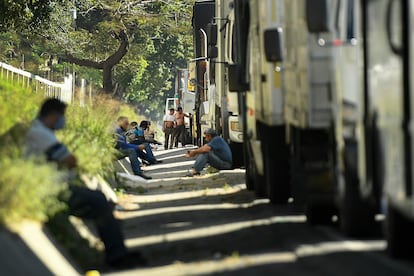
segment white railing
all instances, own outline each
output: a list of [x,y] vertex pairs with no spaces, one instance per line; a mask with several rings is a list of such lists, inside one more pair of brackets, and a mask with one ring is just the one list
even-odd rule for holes
[[65,102],[70,103],[72,102],[73,90],[73,84],[72,75],[70,74],[66,77],[64,77],[64,82],[60,83],[54,82],[33,74],[29,72],[19,69],[7,64],[0,62],[0,75],[5,78],[9,80],[20,82],[23,86],[27,87],[31,87],[36,92],[44,92],[46,96],[51,97],[57,98]]

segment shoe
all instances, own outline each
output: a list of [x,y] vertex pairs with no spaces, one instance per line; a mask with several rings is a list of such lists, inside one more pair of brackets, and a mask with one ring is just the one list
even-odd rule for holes
[[142,256],[141,252],[137,251],[132,251],[121,257],[114,260],[108,261],[107,260],[107,264],[111,267],[115,269],[129,269],[138,266],[146,266],[148,265],[148,261]]
[[189,172],[189,173],[185,175],[185,177],[189,177],[198,176],[201,174],[197,172],[198,173]]
[[150,179],[152,179],[152,177],[148,176],[143,173],[135,173],[133,174],[141,177],[147,180]]
[[161,160],[157,160],[156,159],[155,164],[159,164],[164,162]]

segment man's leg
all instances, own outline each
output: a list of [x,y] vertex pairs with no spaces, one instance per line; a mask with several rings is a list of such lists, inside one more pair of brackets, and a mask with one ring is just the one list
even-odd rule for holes
[[151,148],[150,144],[144,141],[144,140],[140,140],[136,143],[140,146],[138,149],[138,157],[149,162],[149,163],[153,164],[157,163],[157,161],[155,157]]
[[138,154],[136,149],[132,148],[127,148],[129,149],[120,149],[121,152],[128,155],[129,158],[131,163],[131,167],[134,174],[138,174],[142,173],[140,161],[138,159]]
[[226,169],[230,169],[232,168],[232,164],[230,162],[226,161],[224,161],[212,151],[211,151],[206,154],[207,156],[207,161],[212,167],[217,169],[220,170]]
[[177,149],[178,145],[178,144],[180,136],[180,126],[177,126],[174,130],[174,145]]
[[105,197],[100,191],[91,190],[81,187],[71,187],[72,194],[68,202],[69,209],[72,215],[87,219],[92,219],[97,228],[98,233],[105,246],[106,257],[106,261],[110,263],[126,255],[127,254],[127,250],[124,244],[124,241],[120,226],[118,222],[113,215],[112,210]]
[[206,165],[208,161],[208,154],[206,153],[201,154],[197,155],[197,157],[193,167],[193,170],[198,173],[199,173],[203,170]]
[[165,136],[164,143],[164,149],[166,150],[168,149],[169,135],[169,129],[167,128],[165,129],[164,138]]
[[172,149],[174,145],[175,135],[175,128],[170,128],[170,135],[171,135],[170,139],[171,139],[169,144],[169,148]]
[[184,125],[183,125],[180,132],[180,138],[182,145],[182,147],[185,147],[186,143],[186,130]]

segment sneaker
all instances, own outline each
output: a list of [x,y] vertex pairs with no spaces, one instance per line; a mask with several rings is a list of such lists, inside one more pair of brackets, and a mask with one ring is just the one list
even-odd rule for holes
[[190,172],[184,176],[189,177],[199,176],[201,174],[197,172],[197,173]]
[[152,179],[152,177],[148,176],[141,172],[139,173],[135,173],[133,174],[141,177],[147,180],[150,179]]
[[107,262],[110,267],[121,270],[122,269],[129,269],[138,266],[146,266],[148,265],[148,261],[142,256],[141,252],[137,251],[132,251],[121,257]]

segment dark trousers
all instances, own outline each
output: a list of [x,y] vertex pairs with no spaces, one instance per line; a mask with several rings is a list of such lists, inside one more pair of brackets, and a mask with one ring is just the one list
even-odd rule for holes
[[172,148],[174,139],[174,128],[165,128],[165,137],[164,148],[167,149],[168,149],[168,147]]
[[180,126],[176,126],[175,130],[174,141],[175,147],[178,147],[178,142],[180,141],[183,147],[185,146],[186,142],[185,143],[186,137],[186,132],[185,125],[178,125]]
[[96,227],[101,240],[105,244],[106,258],[109,262],[127,254],[127,250],[124,244],[124,240],[119,223],[113,215],[113,211],[111,207],[102,192],[82,187],[71,187],[72,193],[68,201],[68,205],[70,210],[71,215],[87,219],[92,219]]

